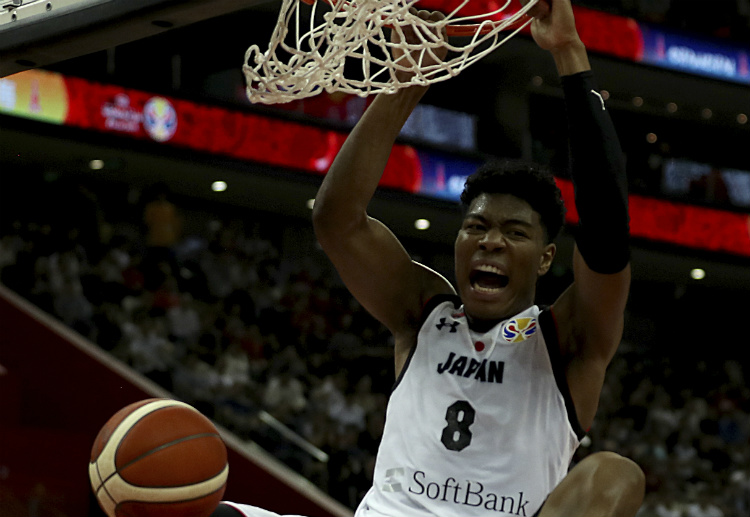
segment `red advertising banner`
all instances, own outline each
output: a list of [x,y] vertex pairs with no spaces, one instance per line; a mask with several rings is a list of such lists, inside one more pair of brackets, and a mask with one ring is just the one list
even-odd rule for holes
[[[670,202],[638,195],[630,194],[629,199],[631,237],[667,243],[685,247],[735,255],[750,256],[750,214],[729,212],[716,209]],[[575,207],[572,181],[557,179],[557,183],[562,192],[567,210],[565,222],[575,225],[578,221],[578,214]]]
[[[574,6],[574,11],[577,29],[582,40],[589,50],[637,62],[641,61],[644,51],[644,43],[640,25],[632,18],[620,16],[578,6]],[[506,19],[517,12],[521,6],[516,1],[495,14],[490,14],[504,7],[505,2],[496,0],[472,0],[463,5],[464,0],[419,0],[417,4],[419,8],[424,9],[436,10],[446,13],[450,13],[459,8],[457,14],[463,16],[473,16],[480,17],[473,23],[478,23],[484,19],[499,20]],[[527,27],[523,32],[527,34],[531,31]]]
[[[115,86],[99,84],[76,78],[65,78],[70,98],[69,111],[64,125],[104,132],[112,132],[139,139],[144,139],[203,152],[320,174],[327,171],[345,139],[346,134],[250,113],[229,110],[161,96]],[[381,185],[415,193],[419,186],[419,158],[410,146],[396,145]]]
[[[50,123],[124,136],[242,160],[246,160],[318,174],[326,172],[345,139],[345,134],[250,113],[224,109],[107,84],[98,83],[39,70],[31,70],[0,80],[0,112]],[[396,144],[381,184],[386,187],[417,193],[420,183],[420,162],[414,148]]]

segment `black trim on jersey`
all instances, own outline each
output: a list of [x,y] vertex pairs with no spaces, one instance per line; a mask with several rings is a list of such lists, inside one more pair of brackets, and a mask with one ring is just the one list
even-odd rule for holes
[[429,301],[424,305],[421,316],[419,328],[421,329],[427,319],[437,306],[446,301],[451,301],[457,310],[461,305],[461,300],[456,294],[438,294],[429,299]]
[[245,517],[242,513],[233,507],[225,504],[220,503],[216,510],[212,513],[210,517]]
[[538,517],[541,513],[542,509],[543,510],[549,496],[547,496],[544,501],[540,507],[535,513],[532,517]]
[[[419,327],[419,331],[423,327],[427,319],[436,307],[446,301],[451,301],[456,309],[462,304],[458,296],[451,294],[438,294],[431,298],[424,306],[422,312]],[[392,388],[391,392],[395,391],[395,390],[400,383],[415,353],[418,343],[418,339],[410,351],[406,361],[401,371]]]
[[563,397],[567,412],[569,421],[578,439],[581,440],[586,434],[579,421],[570,391],[560,350],[559,337],[557,331],[557,326],[550,308],[544,308],[539,316],[539,322],[545,341],[552,366],[554,376],[558,387]]
[[410,351],[402,369],[391,390],[392,393],[398,386],[403,378],[408,367],[415,353],[417,346],[416,342]]

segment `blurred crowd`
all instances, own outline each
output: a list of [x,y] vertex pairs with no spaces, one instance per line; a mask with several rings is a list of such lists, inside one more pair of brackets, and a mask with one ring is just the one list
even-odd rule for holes
[[[243,439],[256,442],[342,503],[353,509],[372,483],[374,459],[383,428],[386,402],[393,380],[391,335],[347,293],[316,245],[309,223],[244,213],[217,218],[216,211],[192,209],[188,200],[172,200],[165,188],[114,194],[128,199],[109,199],[93,185],[77,186],[69,192],[51,184],[56,196],[88,200],[75,205],[78,216],[48,217],[32,208],[26,216],[0,226],[0,281],[183,400],[189,402]],[[596,420],[574,461],[598,450],[613,450],[635,459],[647,474],[648,496],[639,517],[734,517],[750,515],[750,396],[742,363],[713,354],[696,360],[689,353],[677,358],[640,344],[626,330],[626,339],[610,367]]]

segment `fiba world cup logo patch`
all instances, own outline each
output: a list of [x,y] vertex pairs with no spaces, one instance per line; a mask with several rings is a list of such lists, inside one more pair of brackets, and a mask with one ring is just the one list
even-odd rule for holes
[[502,334],[504,339],[509,342],[520,342],[525,340],[532,336],[537,330],[538,326],[536,318],[523,317],[525,318],[516,318],[512,319],[505,324],[502,330]]
[[143,125],[145,130],[153,140],[160,142],[164,142],[172,138],[176,132],[178,119],[176,110],[168,100],[162,97],[153,97],[144,105],[143,114]]

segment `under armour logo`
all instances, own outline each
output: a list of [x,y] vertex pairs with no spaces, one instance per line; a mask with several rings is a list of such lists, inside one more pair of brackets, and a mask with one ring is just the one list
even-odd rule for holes
[[605,105],[604,99],[602,95],[598,92],[592,89],[591,92],[593,94],[597,97],[598,97],[601,103],[602,109],[604,111],[606,110]]
[[450,333],[456,333],[457,331],[456,327],[460,324],[459,322],[455,322],[449,323],[446,322],[446,318],[440,318],[440,323],[436,325],[437,330],[442,330],[442,328],[446,326],[450,327]]

